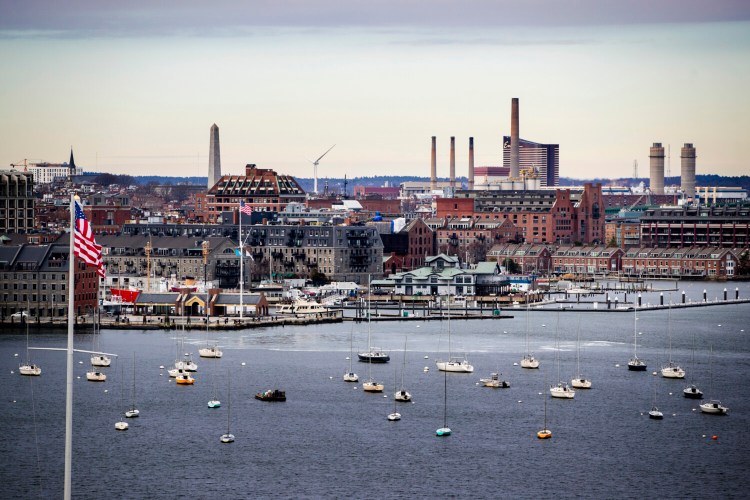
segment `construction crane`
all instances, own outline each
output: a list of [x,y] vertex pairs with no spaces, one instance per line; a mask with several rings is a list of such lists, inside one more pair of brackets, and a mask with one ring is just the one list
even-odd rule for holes
[[319,162],[328,152],[334,148],[336,144],[330,147],[330,148],[314,161],[308,160],[313,164],[314,168],[314,188],[313,190],[316,195],[318,192],[318,177],[317,170]]
[[26,172],[28,171],[28,159],[22,159],[23,163],[12,163],[9,165],[13,168],[19,167],[23,167],[23,171]]

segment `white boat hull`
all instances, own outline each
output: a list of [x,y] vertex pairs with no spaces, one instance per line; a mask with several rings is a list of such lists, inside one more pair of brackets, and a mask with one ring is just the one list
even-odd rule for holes
[[539,360],[538,360],[532,356],[528,355],[529,356],[523,356],[525,357],[521,360],[520,365],[522,368],[531,369],[537,369],[539,366]]
[[559,384],[556,386],[550,387],[550,395],[554,398],[569,399],[573,399],[575,396],[575,391],[570,388],[564,384]]
[[121,421],[120,422],[116,422],[115,427],[116,430],[126,430],[129,428],[129,424],[127,422]]
[[443,427],[436,430],[436,436],[440,437],[449,436],[451,435],[451,429],[447,427]]
[[92,366],[103,367],[107,367],[111,365],[111,360],[108,356],[102,355],[96,356],[91,356],[90,361]]
[[406,402],[410,401],[412,396],[409,392],[404,390],[399,390],[401,391],[397,391],[394,395],[395,400],[398,401],[402,402]]
[[384,389],[384,384],[375,382],[366,382],[362,384],[362,386],[363,390],[367,392],[382,392]]
[[139,416],[139,410],[134,408],[125,412],[125,417],[128,418],[135,418]]
[[175,368],[178,369],[182,369],[189,372],[196,372],[198,367],[196,366],[198,365],[191,361],[178,361],[176,362],[175,363]]
[[224,434],[220,437],[220,441],[223,443],[229,443],[234,442],[235,438],[236,437],[232,434]]
[[[203,348],[199,350],[199,356],[205,358],[220,358],[223,356],[223,352],[216,347],[210,347],[208,348]],[[196,368],[197,370],[197,365]]]
[[460,373],[471,373],[474,371],[474,367],[465,360],[461,361],[437,361],[436,364],[437,368],[441,371]]
[[86,377],[88,381],[103,382],[106,380],[106,374],[99,372],[95,371],[91,371],[86,373]]
[[19,366],[19,372],[21,375],[32,376],[41,376],[41,369],[39,366],[32,364],[27,364]]
[[401,419],[401,414],[397,412],[395,412],[388,415],[387,418],[390,421],[396,421]]
[[572,379],[571,384],[573,388],[589,389],[593,386],[591,380],[586,379],[582,378],[576,378]]
[[356,382],[359,380],[357,374],[352,372],[348,372],[350,373],[346,373],[343,377],[343,380],[347,382]]
[[685,371],[681,367],[674,365],[676,366],[669,366],[661,368],[661,373],[662,377],[666,378],[683,379],[685,376]]
[[712,414],[727,414],[729,409],[729,408],[723,405],[718,401],[709,401],[709,402],[701,404],[700,408],[703,413]]
[[218,400],[209,400],[207,404],[208,408],[217,408],[221,407],[221,402]]

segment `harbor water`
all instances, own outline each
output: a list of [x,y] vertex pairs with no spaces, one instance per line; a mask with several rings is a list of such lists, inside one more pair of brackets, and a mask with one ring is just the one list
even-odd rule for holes
[[[443,374],[436,369],[435,360],[447,355],[449,321],[372,322],[372,344],[390,351],[391,363],[371,365],[356,362],[356,351],[367,347],[368,324],[363,322],[204,333],[190,330],[180,346],[180,331],[103,330],[97,343],[100,350],[118,354],[103,384],[85,381],[89,355],[75,354],[73,497],[164,498],[335,497],[339,498],[538,497],[634,498],[745,497],[748,487],[750,400],[743,389],[750,373],[750,304],[731,304],[700,308],[639,311],[637,323],[633,312],[530,310],[511,311],[512,319],[450,321],[452,354],[466,356],[476,369],[473,374]],[[3,498],[57,498],[62,497],[65,399],[65,353],[35,349],[30,355],[44,370],[40,377],[20,377],[17,364],[26,357],[26,335],[16,330],[0,335],[1,396],[0,478]],[[574,400],[551,400],[547,387],[561,378],[568,381],[576,374],[576,340],[580,324],[582,374],[594,382],[591,390],[578,390]],[[190,351],[199,365],[194,386],[178,386],[159,365],[170,368],[178,354]],[[728,417],[701,414],[698,401],[682,398],[682,389],[693,380],[708,398],[719,399],[730,408]],[[395,381],[400,385],[405,336],[407,340],[404,386],[413,394],[413,403],[397,403],[402,420],[389,422]],[[65,333],[32,329],[31,346],[65,348]],[[120,433],[113,427],[130,401],[135,357],[135,398],[141,417],[127,420],[131,429]],[[688,371],[685,380],[670,380],[652,374],[670,359],[668,329],[671,333],[671,358]],[[540,370],[524,370],[516,365],[525,352],[527,324],[530,348],[541,361]],[[218,442],[227,427],[227,378],[231,377],[231,431],[237,438],[231,445]],[[476,384],[492,372],[500,372],[512,387],[492,390]],[[639,356],[649,365],[646,372],[628,372],[626,367],[637,335]],[[254,401],[253,394],[268,389],[286,390],[286,403]],[[198,359],[198,349],[216,339],[225,354],[221,359]],[[386,385],[385,395],[364,393],[360,385],[369,375]],[[345,383],[341,377],[349,369],[350,335],[354,345],[354,369],[361,382]],[[552,439],[540,442],[535,433],[543,427],[545,398]],[[92,350],[92,334],[76,334],[76,348]],[[444,400],[451,437],[437,438],[434,430],[443,426]],[[650,420],[646,413],[655,403],[665,415],[662,421]],[[206,402],[214,396],[222,401],[221,408],[209,409]]]

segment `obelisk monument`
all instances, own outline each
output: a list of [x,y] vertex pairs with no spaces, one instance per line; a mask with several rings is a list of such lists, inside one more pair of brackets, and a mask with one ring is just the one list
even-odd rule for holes
[[213,124],[210,130],[210,144],[209,157],[208,180],[208,189],[212,188],[222,176],[221,169],[219,137],[219,129],[217,125]]

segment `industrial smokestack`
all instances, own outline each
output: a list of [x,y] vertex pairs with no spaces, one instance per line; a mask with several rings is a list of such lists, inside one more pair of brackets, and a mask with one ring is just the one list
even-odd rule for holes
[[222,177],[221,172],[219,137],[219,129],[217,125],[213,124],[210,129],[210,148],[209,152],[208,185],[208,189],[211,189],[218,181]]
[[434,191],[437,189],[437,185],[436,162],[436,136],[432,136],[431,157],[431,180],[430,189]]
[[692,143],[685,143],[681,150],[681,188],[686,197],[691,198],[695,198],[695,186],[696,164],[696,151]]
[[455,178],[455,137],[452,136],[450,139],[450,169],[449,173],[450,179],[450,187],[454,190],[456,185]]
[[512,98],[511,124],[510,165],[510,176],[513,180],[519,178],[520,171],[519,166],[519,98]]
[[653,145],[650,149],[650,190],[652,194],[663,195],[664,193],[664,157],[665,159],[664,149],[661,143],[653,143]]
[[468,189],[473,191],[474,187],[474,142],[473,137],[469,137],[469,152],[468,175]]

